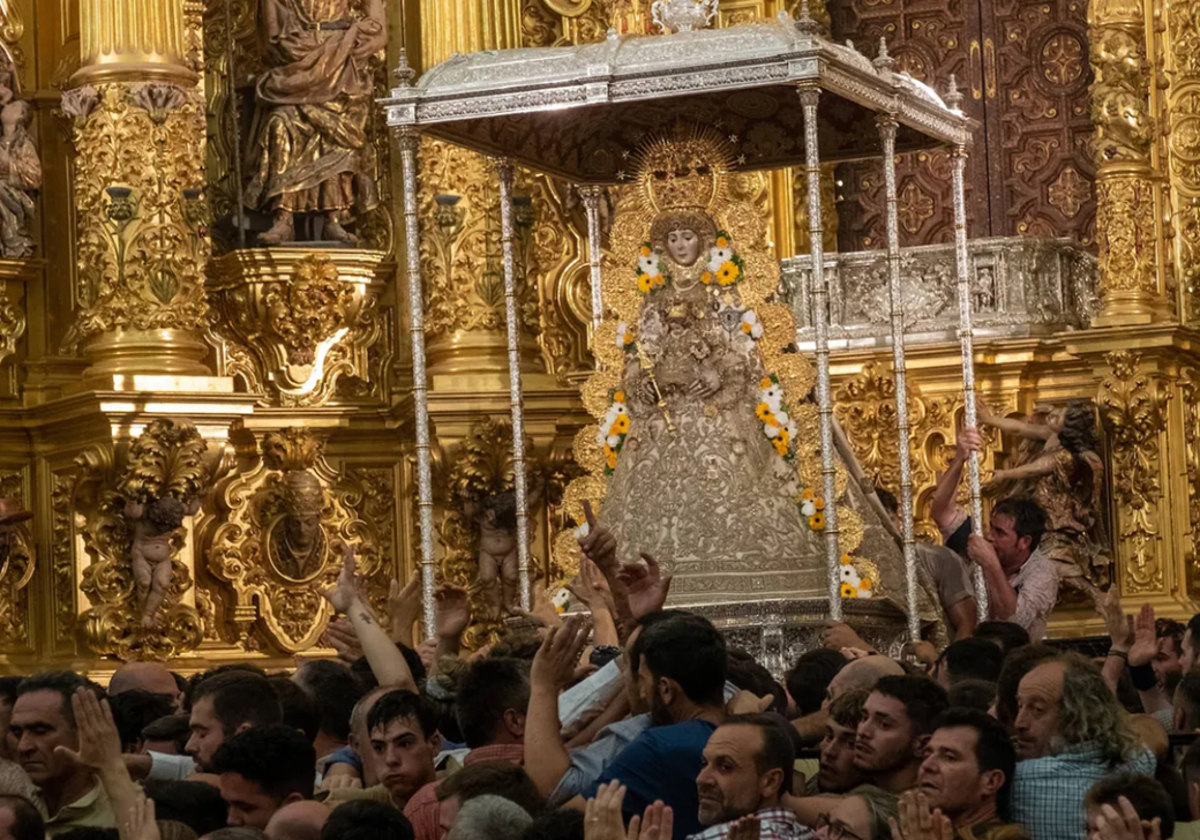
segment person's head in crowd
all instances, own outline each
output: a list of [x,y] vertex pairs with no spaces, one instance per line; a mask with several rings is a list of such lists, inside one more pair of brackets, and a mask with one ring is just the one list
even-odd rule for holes
[[163,780],[147,779],[142,783],[143,793],[155,802],[156,818],[163,821],[174,821],[190,826],[200,837],[227,825],[227,807],[218,787],[204,782],[181,780]]
[[1069,748],[1087,744],[1098,747],[1105,762],[1115,765],[1126,760],[1137,741],[1127,713],[1114,697],[1094,663],[1076,654],[1068,654],[1039,664],[1027,673],[1018,686],[1018,710],[1013,729],[1019,758],[1028,759],[1057,754]]
[[727,681],[740,690],[747,691],[761,698],[773,698],[769,710],[781,714],[786,714],[788,706],[785,688],[771,676],[770,672],[745,650],[735,648],[728,650],[727,661]]
[[1160,686],[1165,686],[1169,675],[1181,673],[1182,646],[1187,627],[1172,618],[1161,617],[1155,620],[1156,640],[1156,651],[1151,663]]
[[152,693],[143,689],[128,689],[115,696],[109,696],[109,703],[121,742],[123,752],[134,753],[141,751],[142,732],[146,726],[160,719],[170,716],[174,710],[174,703],[167,695]]
[[1184,821],[1193,821],[1200,820],[1200,739],[1196,739],[1188,748],[1183,755],[1180,767],[1186,788],[1190,814],[1177,814]]
[[[693,613],[680,610],[666,609],[649,613],[642,617],[628,638],[622,654],[623,661],[626,666],[623,673],[624,682],[627,698],[630,705],[632,714],[644,714],[650,711],[649,698],[643,695],[639,674],[644,646],[643,638],[648,630],[657,624],[677,618],[694,617]],[[496,655],[494,648],[492,655]]]
[[1180,733],[1194,732],[1200,729],[1200,668],[1184,674],[1174,693],[1173,706],[1173,722],[1175,730]]
[[329,752],[338,747],[346,745],[350,734],[349,718],[354,707],[366,692],[359,681],[342,662],[328,660],[315,660],[304,663],[291,678],[316,702],[320,717],[321,752]]
[[376,785],[379,781],[374,753],[372,749],[368,725],[368,717],[377,699],[391,690],[390,688],[378,687],[368,692],[355,706],[350,717],[351,731],[349,745],[359,757],[362,763],[362,785],[368,788]]
[[190,715],[186,713],[175,713],[158,719],[146,725],[140,734],[143,753],[153,752],[176,755],[183,755],[190,736]]
[[436,794],[439,804],[439,814],[440,828],[443,835],[451,830],[464,806],[475,799],[488,795],[500,797],[515,803],[525,812],[531,815],[541,812],[543,803],[535,784],[523,769],[505,762],[480,762],[464,768],[446,779],[437,787]]
[[321,729],[322,714],[315,698],[285,674],[268,676],[268,681],[280,704],[282,716],[281,722],[302,732],[311,742],[315,742]]
[[114,674],[107,689],[107,694],[111,698],[132,690],[139,690],[166,696],[174,703],[178,703],[180,693],[175,675],[161,664],[146,662],[130,662],[120,666]]
[[322,829],[322,840],[413,840],[414,834],[412,826],[399,810],[391,806],[371,800],[357,800],[342,804],[331,812]]
[[499,796],[489,794],[478,797],[463,805],[452,828],[447,835],[447,840],[519,840],[532,821],[532,816],[518,805],[510,800]]
[[314,788],[316,755],[312,744],[298,730],[280,723],[261,726],[254,726],[232,736],[217,749],[213,759],[213,771],[220,775],[220,790],[228,808],[227,823],[233,826],[247,826],[264,829],[275,812],[289,803],[312,798]]
[[16,760],[15,754],[10,754],[8,742],[9,724],[16,699],[18,686],[24,677],[12,676],[10,677],[0,677],[0,760]]
[[244,827],[225,827],[201,836],[198,840],[265,840],[266,834],[257,828]]
[[541,645],[541,636],[534,630],[519,630],[506,634],[493,648],[490,655],[502,658],[514,658],[532,662]]
[[64,671],[48,671],[25,679],[20,684],[10,723],[11,746],[22,769],[41,790],[51,813],[87,794],[96,785],[91,770],[69,760],[57,748],[79,750],[80,744],[71,699],[77,690],[83,688],[103,697],[103,689],[75,673]]
[[215,677],[229,673],[250,674],[263,677],[268,676],[264,669],[252,663],[242,662],[235,662],[218,666],[203,672],[193,674],[186,682],[182,691],[181,705],[184,710],[190,711],[197,697],[198,691],[201,685]]
[[983,680],[970,679],[961,681],[951,686],[948,692],[948,697],[951,707],[959,707],[975,709],[985,712],[989,712],[995,703],[997,692],[996,683]]
[[865,776],[855,765],[855,744],[858,727],[864,717],[864,706],[870,691],[859,689],[843,693],[829,703],[824,737],[820,745],[820,757],[818,779],[818,789],[823,793],[844,793],[865,782]]
[[527,827],[522,835],[520,840],[585,840],[584,812],[571,808],[565,808],[545,812],[535,817],[532,823]]
[[530,696],[529,667],[525,661],[513,658],[488,657],[472,664],[460,682],[456,696],[456,718],[467,747],[472,749],[488,745],[523,744],[526,714]]
[[827,700],[830,683],[836,675],[847,663],[846,658],[838,651],[826,648],[817,648],[800,655],[785,677],[786,688],[795,705],[797,716],[805,716],[819,711]]
[[1180,669],[1185,673],[1191,671],[1200,661],[1200,612],[1189,620],[1186,626],[1185,633],[1181,644]]
[[423,786],[435,779],[434,760],[441,747],[441,740],[432,708],[419,695],[407,690],[396,689],[384,693],[376,699],[367,716],[367,727],[370,747],[379,781],[384,784],[397,804],[404,802]]
[[41,814],[31,801],[23,797],[5,794],[0,794],[0,840],[44,840],[46,835],[43,818]]
[[198,836],[196,832],[188,826],[180,822],[159,820],[156,824],[159,830],[160,840],[198,840]]
[[899,819],[899,804],[896,796],[873,785],[861,785],[842,797],[830,801],[828,811],[818,816],[815,834],[816,840],[891,840],[890,819]]
[[195,759],[199,771],[209,773],[215,752],[227,739],[250,728],[282,723],[282,711],[279,701],[267,678],[260,674],[242,670],[230,670],[205,679],[194,687],[191,695],[190,736],[185,750]]
[[965,638],[952,643],[942,653],[935,666],[934,676],[938,683],[948,690],[956,683],[970,679],[994,682],[998,679],[1004,660],[1004,654],[998,646],[987,640],[975,638]]
[[1120,798],[1126,799],[1134,809],[1148,837],[1153,821],[1159,820],[1159,836],[1165,839],[1174,837],[1175,825],[1177,818],[1170,796],[1160,783],[1150,777],[1138,774],[1122,772],[1114,774],[1096,783],[1088,792],[1085,802],[1087,817],[1088,836],[1094,840],[1098,837],[1098,823],[1102,813],[1102,806],[1110,806],[1121,815]]
[[329,816],[329,809],[322,803],[311,801],[296,801],[277,809],[266,825],[265,832],[269,840],[321,840],[323,827]]
[[878,681],[884,676],[904,676],[905,672],[902,666],[896,661],[884,656],[868,656],[851,661],[838,671],[829,683],[828,696],[831,701],[847,691],[854,690],[872,690]]
[[983,639],[990,641],[1000,647],[1004,657],[1016,649],[1029,645],[1031,640],[1028,631],[1020,625],[1012,622],[995,620],[988,620],[978,624],[972,634],[972,638]]
[[911,787],[915,781],[934,718],[949,706],[945,690],[928,678],[908,676],[887,676],[879,680],[865,702],[863,720],[858,729],[855,744],[855,766],[869,778],[872,784],[894,793]]
[[672,617],[645,628],[635,641],[633,655],[639,662],[636,676],[639,693],[646,700],[655,725],[667,725],[695,717],[697,709],[724,707],[724,687],[727,670],[727,652],[724,637],[708,620],[698,616],[687,615]]
[[996,718],[1011,731],[1017,717],[1019,685],[1026,675],[1041,662],[1056,658],[1060,651],[1050,646],[1038,644],[1025,646],[1015,650],[1007,656],[997,682]]
[[781,717],[766,713],[727,718],[711,735],[703,751],[702,768],[696,780],[699,799],[699,820],[702,825],[709,826],[732,821],[766,808],[778,807],[783,796],[791,792],[795,752],[792,740]]
[[1019,570],[1038,547],[1047,526],[1047,518],[1043,509],[1032,499],[1020,497],[1011,497],[1002,500],[994,506],[989,522],[988,537],[1002,567],[1009,575]]
[[918,778],[919,789],[927,797],[930,807],[940,809],[953,823],[966,825],[984,822],[993,815],[1008,819],[1008,795],[1016,764],[1016,754],[1007,732],[1001,724],[985,712],[973,709],[949,708],[935,719],[925,758],[921,765]]

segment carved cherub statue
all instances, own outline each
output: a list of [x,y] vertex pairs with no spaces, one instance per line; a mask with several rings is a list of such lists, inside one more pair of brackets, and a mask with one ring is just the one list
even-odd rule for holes
[[499,619],[503,614],[514,615],[519,606],[517,587],[519,576],[516,530],[516,508],[514,491],[506,491],[483,499],[480,504],[469,509],[468,514],[473,516],[479,528],[478,582],[487,594],[492,615]]
[[181,528],[185,517],[193,515],[199,511],[201,504],[198,496],[190,497],[186,502],[169,495],[146,502],[134,500],[127,501],[124,508],[124,517],[133,525],[132,556],[132,567],[140,605],[143,627],[149,628],[155,625],[157,611],[162,604],[172,580],[172,539],[176,531]]

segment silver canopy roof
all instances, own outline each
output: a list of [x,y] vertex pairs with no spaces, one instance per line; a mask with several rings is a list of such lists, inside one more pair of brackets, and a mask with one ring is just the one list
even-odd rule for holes
[[890,59],[869,60],[851,46],[835,44],[815,34],[810,20],[795,21],[782,12],[778,20],[666,35],[629,37],[610,32],[606,42],[576,46],[489,51],[454,56],[427,71],[414,86],[401,85],[384,101],[389,127],[416,127],[421,133],[582,183],[613,184],[625,178],[630,156],[644,138],[682,122],[713,126],[731,139],[741,170],[765,169],[804,163],[802,119],[797,87],[811,84],[823,90],[819,106],[821,160],[840,161],[879,156],[881,143],[873,121],[877,113],[892,113],[899,123],[898,153],[947,144],[970,144],[975,122],[949,106],[932,89],[905,74],[892,72]]

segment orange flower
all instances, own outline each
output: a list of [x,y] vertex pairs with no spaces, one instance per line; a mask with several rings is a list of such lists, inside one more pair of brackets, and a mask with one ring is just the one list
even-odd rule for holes
[[774,383],[770,377],[764,377],[759,384],[760,389],[766,389],[771,387]]
[[760,402],[756,407],[755,411],[758,418],[765,423],[774,417],[768,403]]
[[818,512],[809,517],[809,524],[811,529],[818,531],[823,530],[825,526],[825,517],[823,513]]
[[809,501],[814,499],[814,491],[810,488],[805,488],[802,493],[801,497],[803,501]]
[[709,271],[704,271],[701,276],[701,282],[706,285],[710,285],[713,281],[713,274]]
[[648,245],[643,245],[640,250],[640,255],[643,257],[650,257],[652,252],[651,249]]
[[610,451],[607,455],[607,466],[611,469],[615,469],[617,462],[617,453],[614,451]]
[[781,456],[786,456],[788,452],[788,447],[787,442],[784,436],[782,435],[776,437],[773,441],[774,446],[777,452]]
[[873,586],[872,582],[869,578],[865,578],[860,581],[860,588],[866,590],[871,590]]
[[603,448],[603,452],[606,458],[610,458],[615,457],[616,451],[606,443]]
[[729,244],[729,241],[726,237],[722,236],[717,238],[716,243],[716,247],[723,249],[728,248]]
[[617,434],[624,434],[628,432],[630,425],[629,415],[621,414],[617,416],[612,425],[611,431]]
[[821,497],[817,497],[814,501],[814,506],[817,511],[823,511],[825,508],[825,500]]
[[624,403],[626,399],[625,391],[616,391],[612,398],[614,402],[619,403]]

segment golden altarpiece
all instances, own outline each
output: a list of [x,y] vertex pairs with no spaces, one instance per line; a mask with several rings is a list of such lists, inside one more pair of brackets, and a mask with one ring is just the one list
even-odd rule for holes
[[[351,119],[358,180],[337,185],[356,205],[353,220],[324,191],[305,206],[272,199],[290,172],[254,150],[256,136],[295,139],[313,103],[292,104],[275,47],[263,47],[264,6],[254,0],[0,0],[0,38],[13,97],[29,104],[24,124],[42,164],[27,220],[29,249],[5,245],[0,280],[0,496],[34,516],[10,527],[0,568],[0,661],[17,672],[57,664],[105,673],[122,658],[170,658],[183,672],[239,658],[285,667],[296,652],[317,649],[330,612],[318,592],[335,575],[339,544],[356,545],[374,598],[384,601],[391,577],[416,574],[421,551],[408,303],[401,278],[408,255],[396,146],[374,101]],[[1195,348],[1200,262],[1200,3],[1122,0],[999,3],[959,21],[923,2],[827,2],[810,11],[836,42],[854,39],[872,57],[882,36],[900,69],[941,89],[954,72],[979,130],[968,176],[977,391],[995,413],[1015,415],[1085,397],[1099,406],[1106,477],[1103,506],[1114,562],[1104,573],[1130,604],[1152,602],[1162,615],[1192,615],[1199,586],[1200,351]],[[512,476],[500,196],[488,159],[442,141],[422,139],[419,258],[424,280],[433,509],[440,574],[463,585],[474,581],[479,500],[509,492]],[[588,217],[606,218],[619,196],[517,168],[512,197],[524,416],[532,494],[531,571],[545,578],[562,528],[562,488],[580,473],[571,449],[589,419],[579,392],[593,366]],[[880,320],[882,200],[878,177],[853,163],[823,169],[821,211],[830,284],[835,412],[869,475],[895,487],[897,442],[888,327]],[[385,97],[401,53],[421,72],[460,52],[603,42],[609,29],[630,37],[654,31],[650,4],[635,0],[442,0],[330,3],[336,32],[362,34],[357,97]],[[906,294],[912,461],[918,532],[962,408],[962,371],[948,261],[947,156],[924,152],[897,158]],[[740,181],[741,197],[761,211],[779,259],[806,250],[810,219],[803,171],[787,167]],[[797,11],[781,0],[722,0],[714,25],[724,27]],[[805,345],[807,262],[784,259],[779,296],[795,306]],[[1050,631],[1073,636],[1102,627],[1082,601],[1060,607]],[[1000,467],[1016,456],[1017,441],[995,437],[985,464]],[[149,526],[167,496],[178,500],[179,528]],[[144,619],[148,592],[163,597],[152,622]]]

